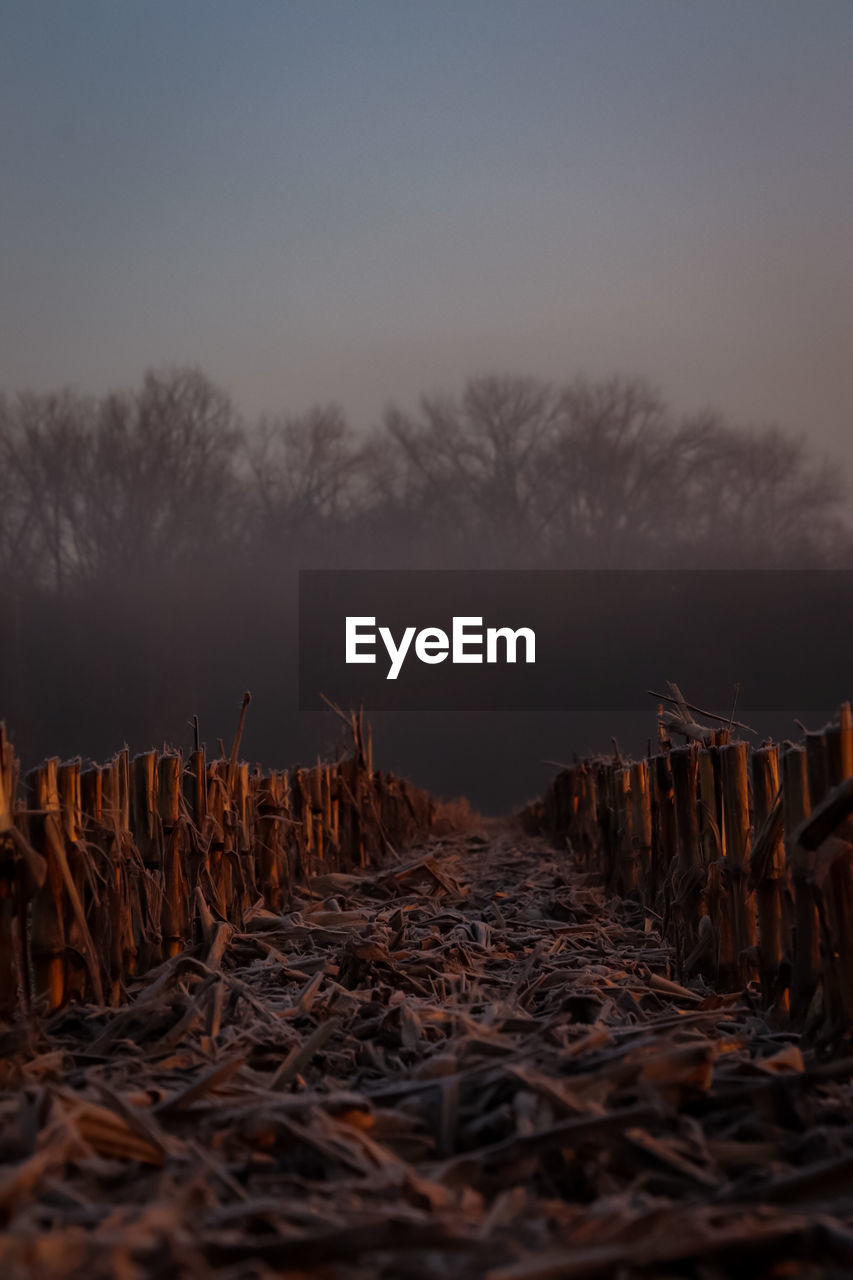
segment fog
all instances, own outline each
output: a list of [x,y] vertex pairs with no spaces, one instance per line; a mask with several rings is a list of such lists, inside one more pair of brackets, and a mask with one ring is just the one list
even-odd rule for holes
[[[328,709],[297,710],[296,578],[300,568],[824,568],[852,562],[845,465],[851,464],[849,336],[853,328],[849,69],[853,14],[849,1],[719,0],[709,3],[542,0],[344,1],[148,0],[143,4],[7,0],[0,15],[0,161],[5,181],[0,277],[0,710],[27,765],[48,753],[105,757],[126,741],[134,752],[166,740],[186,747],[194,713],[210,749],[232,733],[244,689],[253,693],[243,746],[251,759],[278,766],[337,748],[338,722]],[[655,730],[653,699],[647,713],[374,712],[378,761],[448,795],[463,791],[489,810],[509,809],[541,789],[553,761],[619,744],[636,753]],[[760,732],[789,733],[796,709],[754,722]]]
[[[853,565],[847,492],[841,467],[778,427],[754,428],[711,410],[690,417],[671,410],[663,390],[635,377],[569,377],[564,384],[504,373],[472,377],[459,396],[435,394],[389,409],[371,432],[353,429],[341,407],[323,403],[301,413],[245,418],[224,390],[198,368],[148,371],[137,386],[93,398],[65,390],[9,395],[0,402],[0,585],[5,606],[0,638],[0,712],[26,765],[47,754],[104,758],[127,742],[135,752],[166,741],[187,747],[193,714],[210,749],[232,733],[244,688],[253,694],[243,747],[249,760],[280,767],[335,749],[339,724],[319,700],[314,713],[298,711],[296,659],[297,572],[304,568],[827,568]],[[378,711],[375,721],[378,763],[448,796],[463,793],[487,811],[510,810],[537,792],[550,774],[543,762],[610,747],[613,734],[625,750],[641,751],[654,731],[654,702],[647,715]],[[755,726],[762,732],[791,733],[790,717],[780,714]],[[689,689],[687,695],[702,705],[703,689]]]

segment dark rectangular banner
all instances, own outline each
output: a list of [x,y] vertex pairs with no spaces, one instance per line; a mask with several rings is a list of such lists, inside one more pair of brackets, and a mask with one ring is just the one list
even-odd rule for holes
[[825,709],[850,693],[853,664],[853,572],[845,571],[304,571],[300,573],[299,648],[300,708],[315,711],[323,696],[344,707],[409,710],[640,711],[649,708],[648,690],[666,690],[666,681],[675,681],[704,706],[727,711],[737,691],[739,705],[757,710]]

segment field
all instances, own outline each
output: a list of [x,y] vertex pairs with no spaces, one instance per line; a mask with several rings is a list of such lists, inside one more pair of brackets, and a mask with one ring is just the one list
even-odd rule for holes
[[[68,797],[93,795],[47,764],[28,783],[48,787],[46,808],[24,808],[6,743],[6,1027],[0,1034],[0,1205],[4,1275],[65,1280],[105,1277],[482,1277],[511,1280],[604,1276],[843,1275],[853,1267],[853,1075],[846,1008],[844,893],[850,869],[845,823],[853,804],[844,769],[853,741],[849,710],[803,745],[749,750],[722,730],[704,731],[682,706],[661,721],[689,740],[638,763],[615,758],[575,762],[524,815],[483,822],[462,802],[446,807],[371,768],[369,738],[357,720],[349,758],[279,779],[274,813],[270,777],[242,773],[236,758],[175,765],[173,753],[129,761],[125,820],[101,800],[99,826],[83,799],[70,826]],[[125,929],[104,930],[100,915],[113,902],[127,913]],[[116,882],[137,890],[110,898]]]

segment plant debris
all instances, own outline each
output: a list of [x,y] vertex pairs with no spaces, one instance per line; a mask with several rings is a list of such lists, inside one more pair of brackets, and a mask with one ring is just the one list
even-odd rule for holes
[[425,842],[385,869],[317,874],[296,887],[287,912],[255,909],[134,980],[124,1005],[69,1004],[42,1021],[21,1021],[5,1034],[0,1065],[0,1267],[8,1280],[97,1280],[106,1276],[240,1279],[313,1276],[344,1280],[486,1277],[490,1280],[555,1280],[559,1277],[631,1276],[816,1275],[853,1266],[853,1063],[818,1061],[793,1030],[774,1030],[752,988],[717,995],[699,975],[676,982],[672,950],[641,903],[606,896],[599,879],[515,824],[492,822]]

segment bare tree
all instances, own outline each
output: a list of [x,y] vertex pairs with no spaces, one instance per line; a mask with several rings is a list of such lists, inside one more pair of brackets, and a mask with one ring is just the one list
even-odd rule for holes
[[485,536],[490,548],[503,556],[535,541],[541,520],[537,479],[544,459],[559,430],[562,413],[561,401],[550,385],[534,379],[492,375],[471,380],[458,401],[448,397],[423,397],[417,418],[392,408],[386,416],[385,429],[398,450],[406,482],[407,500],[431,516],[451,517],[460,537]]
[[670,411],[659,390],[640,378],[613,378],[595,383],[579,377],[561,392],[562,430],[542,463],[539,484],[544,513],[545,544],[564,561],[600,566],[643,562],[666,531],[668,487],[673,475],[673,431]]
[[361,451],[341,409],[333,405],[315,406],[302,415],[262,418],[247,439],[246,448],[251,477],[251,500],[256,512],[255,521],[259,537],[276,540],[312,536],[326,522],[338,521],[352,512],[360,466]]
[[213,555],[226,544],[239,525],[239,491],[234,462],[242,439],[239,421],[228,395],[195,369],[176,369],[163,373],[147,372],[140,392],[108,395],[100,404],[85,457],[82,510],[77,523],[80,562],[88,577],[151,566],[168,567],[192,557]]
[[76,527],[78,516],[79,480],[93,413],[93,403],[68,391],[46,394],[22,393],[13,404],[4,403],[2,413],[2,454],[5,494],[2,521],[3,556],[9,570],[24,574],[34,582],[46,582],[60,595],[77,567]]
[[683,425],[674,442],[680,465],[679,488],[683,515],[675,539],[685,551],[696,550],[705,564],[780,567],[827,563],[845,551],[850,538],[844,518],[846,494],[839,466],[810,457],[803,440],[772,426],[761,429],[729,425],[719,414],[710,413]]

